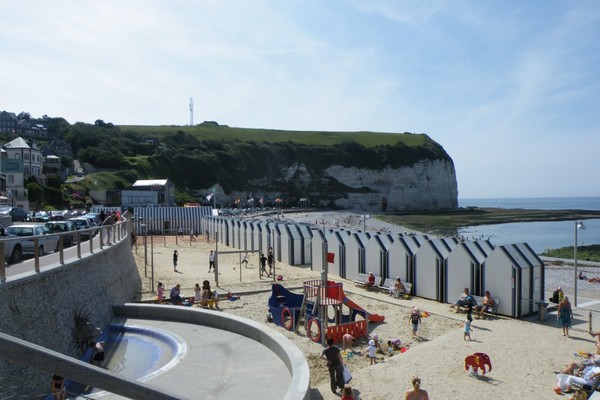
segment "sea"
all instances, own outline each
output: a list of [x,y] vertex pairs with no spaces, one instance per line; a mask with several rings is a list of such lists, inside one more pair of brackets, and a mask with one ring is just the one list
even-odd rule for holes
[[[511,223],[471,226],[463,227],[458,230],[458,235],[473,240],[489,239],[494,245],[501,245],[527,242],[536,253],[541,254],[548,249],[575,246],[575,235],[577,235],[577,246],[600,244],[600,219],[585,219],[574,221],[530,222]],[[556,198],[503,198],[459,199],[459,207],[467,207],[518,209],[576,210],[600,210],[600,197],[558,197]],[[584,229],[578,229],[575,234],[575,227],[578,222],[583,222]]]

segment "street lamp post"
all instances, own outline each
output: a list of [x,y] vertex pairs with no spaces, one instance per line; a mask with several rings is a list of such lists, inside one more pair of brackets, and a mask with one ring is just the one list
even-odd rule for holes
[[574,230],[574,306],[577,307],[577,295],[578,273],[577,253],[578,241],[578,230],[584,230],[585,228],[583,222],[575,221]]

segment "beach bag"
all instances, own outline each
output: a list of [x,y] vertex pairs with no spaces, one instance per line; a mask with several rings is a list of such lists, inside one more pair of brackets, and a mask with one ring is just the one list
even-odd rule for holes
[[348,384],[352,379],[352,375],[346,363],[343,366],[343,376],[345,384]]

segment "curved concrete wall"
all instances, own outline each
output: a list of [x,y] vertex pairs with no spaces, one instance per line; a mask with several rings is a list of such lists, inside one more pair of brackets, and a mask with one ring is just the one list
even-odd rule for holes
[[290,386],[283,400],[308,400],[310,396],[310,371],[304,355],[299,348],[282,335],[275,331],[266,329],[263,325],[250,320],[227,314],[208,312],[196,309],[192,310],[185,307],[169,307],[147,304],[127,304],[114,306],[114,312],[116,316],[133,318],[172,321],[201,325],[236,333],[261,343],[278,356],[286,366],[291,376]]
[[[75,358],[81,356],[74,343],[75,314],[80,310],[89,315],[91,324],[96,327],[105,327],[113,317],[112,305],[141,300],[141,283],[128,237],[120,242],[82,259],[68,260],[65,265],[59,265],[22,279],[0,284],[0,331],[7,334]],[[15,381],[0,380],[0,393],[19,395],[31,395],[32,388],[37,388],[36,393],[44,393],[49,387],[50,375],[31,368],[20,367],[0,357],[0,376],[14,376],[31,386],[21,388],[25,393],[15,393]]]

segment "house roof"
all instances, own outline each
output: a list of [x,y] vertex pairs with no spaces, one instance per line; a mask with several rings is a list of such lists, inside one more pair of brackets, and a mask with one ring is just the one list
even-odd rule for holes
[[29,149],[32,147],[21,137],[18,137],[13,140],[5,144],[4,147],[14,149],[20,149],[24,148]]
[[138,180],[131,186],[135,187],[139,187],[158,186],[164,186],[168,183],[168,179],[154,179],[152,180]]

